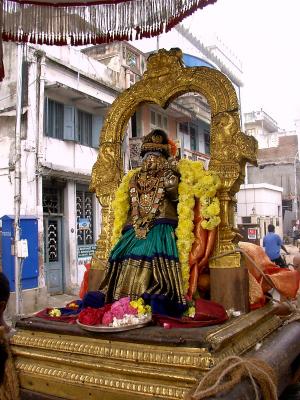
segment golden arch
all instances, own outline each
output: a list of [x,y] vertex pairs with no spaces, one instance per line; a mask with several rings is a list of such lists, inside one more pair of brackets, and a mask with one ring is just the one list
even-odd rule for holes
[[[205,67],[185,68],[182,61],[182,52],[178,49],[171,49],[170,51],[162,50],[151,56],[148,61],[147,70],[140,81],[122,93],[113,103],[102,130],[98,158],[94,165],[92,173],[91,190],[95,191],[102,208],[102,227],[96,250],[92,262],[93,268],[102,269],[105,261],[107,260],[111,245],[110,240],[112,232],[113,216],[111,205],[115,191],[119,184],[123,174],[123,162],[121,154],[121,146],[128,121],[140,103],[148,102],[157,104],[165,108],[177,97],[188,92],[198,92],[205,96],[211,108],[211,159],[209,165],[209,169],[214,171],[220,176],[222,184],[218,195],[220,200],[221,208],[221,221],[218,238],[215,250],[215,255],[235,250],[237,235],[233,227],[235,195],[244,179],[245,162],[256,163],[257,143],[253,137],[247,136],[240,131],[240,123],[238,109],[238,102],[235,90],[228,78],[219,71]],[[210,263],[210,267],[240,267],[240,254],[232,254],[214,260]]]

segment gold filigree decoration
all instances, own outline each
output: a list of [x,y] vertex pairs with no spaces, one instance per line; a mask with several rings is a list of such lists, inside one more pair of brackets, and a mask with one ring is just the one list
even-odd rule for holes
[[[123,174],[123,162],[121,156],[121,146],[128,121],[135,111],[139,104],[147,102],[156,104],[166,109],[174,99],[185,93],[197,92],[206,97],[211,109],[211,158],[209,169],[219,174],[222,184],[219,194],[222,220],[219,229],[217,242],[215,248],[214,256],[235,250],[237,236],[234,227],[234,197],[244,179],[246,161],[255,164],[256,160],[257,144],[255,139],[246,135],[240,131],[240,125],[238,109],[238,102],[235,90],[228,78],[218,70],[206,67],[185,68],[182,61],[182,53],[180,49],[171,49],[170,51],[160,50],[148,59],[148,68],[141,80],[122,93],[113,103],[102,130],[98,158],[93,168],[90,190],[95,191],[102,206],[102,229],[92,261],[92,268],[103,269],[103,265],[107,259],[111,248],[111,241],[113,221],[113,211],[110,205],[117,187]],[[215,259],[210,263],[210,267],[240,267],[240,254],[231,255]]]
[[[68,352],[74,354],[91,355],[97,357],[136,362],[137,360],[141,363],[156,364],[165,364],[175,366],[187,366],[190,368],[201,368],[205,369],[211,367],[211,360],[210,353],[204,348],[178,348],[174,349],[162,346],[156,347],[143,344],[141,345],[130,343],[125,344],[120,342],[114,342],[113,347],[110,342],[92,339],[87,343],[83,338],[73,336],[69,337],[65,335],[58,339],[56,334],[48,334],[35,332],[33,336],[30,331],[20,331],[13,336],[10,343],[14,346],[24,346],[27,348],[36,348],[61,352]],[[13,347],[13,352],[17,351],[17,347]]]
[[260,309],[256,310],[251,313],[245,314],[236,319],[231,320],[206,335],[205,340],[208,344],[213,349],[214,353],[218,354],[218,359],[225,354],[230,355],[242,354],[248,350],[261,340],[279,327],[283,323],[279,317],[274,314],[274,305],[268,305]]
[[[22,387],[33,390],[31,386],[27,387],[24,384],[24,379],[21,375],[32,376],[36,380],[41,377],[51,380],[52,387],[52,391],[48,390],[48,394],[59,395],[60,393],[56,385],[60,381],[69,387],[72,385],[79,387],[85,386],[87,394],[90,387],[95,387],[101,392],[108,389],[121,392],[128,392],[134,395],[135,394],[152,395],[159,396],[159,398],[182,399],[184,394],[187,390],[187,386],[183,387],[177,387],[174,385],[162,384],[151,382],[150,383],[139,381],[138,382],[124,377],[123,379],[118,378],[114,378],[110,376],[99,376],[99,374],[94,374],[86,372],[70,371],[63,368],[48,366],[40,366],[28,361],[20,361],[22,360],[16,362],[16,368],[21,377]],[[65,394],[65,389],[63,390],[61,394]]]

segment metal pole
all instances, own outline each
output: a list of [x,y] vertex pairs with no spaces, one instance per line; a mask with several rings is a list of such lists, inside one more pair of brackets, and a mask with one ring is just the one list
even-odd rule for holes
[[20,215],[21,193],[21,135],[22,91],[22,69],[24,48],[24,44],[18,44],[17,51],[17,91],[16,95],[17,99],[16,104],[16,115],[15,138],[15,163],[14,186],[14,238],[15,282],[16,313],[16,318],[22,313],[21,301],[21,279],[20,272],[21,260],[18,256],[17,245],[20,239]]

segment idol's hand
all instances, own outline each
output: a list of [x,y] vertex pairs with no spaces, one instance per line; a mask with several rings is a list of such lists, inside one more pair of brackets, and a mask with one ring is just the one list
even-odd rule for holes
[[164,184],[165,188],[167,191],[172,189],[177,188],[178,184],[178,177],[175,175],[174,174],[172,170],[167,170],[164,175]]
[[168,197],[171,201],[177,201],[178,199],[178,177],[175,175],[174,174],[172,170],[168,170],[165,172],[164,179],[164,184],[166,193]]

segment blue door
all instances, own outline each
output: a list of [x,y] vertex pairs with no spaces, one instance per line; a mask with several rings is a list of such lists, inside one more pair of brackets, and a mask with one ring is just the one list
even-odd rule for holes
[[44,244],[45,266],[46,285],[50,294],[58,294],[63,293],[63,264],[62,237],[62,217],[56,216],[48,216],[44,218]]
[[[28,257],[24,259],[21,265],[21,285],[22,289],[30,289],[38,286],[39,263],[38,252],[38,222],[36,216],[20,216],[20,239],[26,239],[28,244]],[[10,283],[11,291],[15,291],[15,258],[13,254],[12,247],[14,240],[14,216],[10,215],[6,215],[2,217],[2,267],[3,271],[8,278]]]

